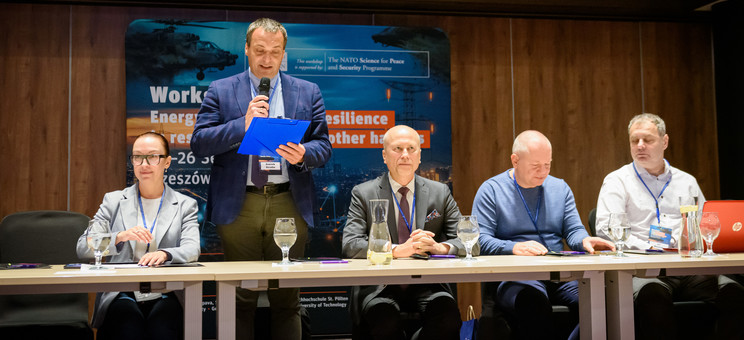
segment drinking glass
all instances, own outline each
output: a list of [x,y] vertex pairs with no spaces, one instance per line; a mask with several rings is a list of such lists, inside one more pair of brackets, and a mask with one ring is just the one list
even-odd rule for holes
[[465,215],[460,217],[457,226],[457,236],[464,245],[466,250],[467,254],[463,261],[471,261],[476,260],[472,255],[472,250],[473,246],[477,243],[479,236],[479,228],[476,216],[470,215]]
[[273,235],[276,245],[281,248],[283,260],[278,265],[292,265],[293,263],[289,261],[289,251],[296,241],[297,237],[297,232],[294,218],[277,218],[274,229]]
[[700,224],[700,229],[707,246],[707,251],[702,255],[707,257],[716,256],[719,254],[714,253],[712,249],[714,239],[719,235],[721,227],[719,219],[717,212],[704,212],[701,219]]
[[94,219],[90,221],[85,233],[88,247],[94,252],[95,260],[95,265],[89,269],[102,269],[104,268],[101,263],[103,253],[108,247],[111,241],[111,233],[109,223],[107,220],[102,220]]
[[630,227],[628,222],[627,213],[611,213],[610,216],[606,232],[608,234],[615,244],[616,250],[616,257],[623,257],[625,256],[623,252],[624,243],[627,241],[630,235]]

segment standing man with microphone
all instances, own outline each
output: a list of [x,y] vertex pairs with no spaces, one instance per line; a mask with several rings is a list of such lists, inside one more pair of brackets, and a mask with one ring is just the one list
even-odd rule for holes
[[[291,257],[303,256],[309,228],[313,226],[313,217],[316,207],[312,169],[323,166],[331,156],[331,144],[328,138],[324,101],[317,85],[279,72],[287,41],[287,30],[274,19],[262,18],[252,22],[247,31],[245,50],[250,69],[240,74],[212,82],[206,94],[198,115],[191,143],[192,150],[197,157],[214,156],[207,203],[208,218],[217,225],[217,231],[221,238],[226,261],[280,260],[282,256],[273,239],[273,228],[277,217],[294,217],[297,228],[298,239],[290,252]],[[253,119],[266,117],[310,120],[311,124],[299,144],[289,143],[280,146],[276,151],[282,158],[251,156],[238,154],[237,150]],[[271,312],[271,331],[273,339],[301,339],[299,288],[268,290]],[[237,313],[236,331],[238,339],[254,339],[254,319],[258,293],[238,288],[236,305]]]

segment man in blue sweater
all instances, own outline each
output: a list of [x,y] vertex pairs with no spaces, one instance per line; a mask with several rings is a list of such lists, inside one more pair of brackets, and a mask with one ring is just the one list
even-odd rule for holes
[[[563,238],[572,250],[592,252],[596,250],[614,249],[613,244],[601,238],[589,236],[580,219],[571,189],[564,181],[549,175],[552,158],[552,148],[548,139],[539,131],[527,130],[518,135],[514,142],[511,157],[513,168],[484,182],[478,190],[473,205],[473,214],[477,217],[480,228],[480,238],[481,254],[534,256],[563,251]],[[551,330],[551,304],[567,305],[575,316],[576,324],[568,339],[578,339],[578,285],[576,281],[566,282],[538,281],[511,281],[498,283],[486,283],[484,287],[484,314],[492,313],[487,307],[497,308],[511,316],[513,329],[518,338],[529,339],[546,339],[556,337]]]

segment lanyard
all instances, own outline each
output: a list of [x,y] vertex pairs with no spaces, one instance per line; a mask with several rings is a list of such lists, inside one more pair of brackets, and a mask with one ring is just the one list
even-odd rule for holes
[[540,188],[537,203],[536,212],[534,218],[522,193],[516,180],[516,175],[513,173],[512,175],[515,188],[523,202],[525,208],[536,231],[544,246],[548,247],[547,243],[542,236],[538,228],[537,222],[539,217],[540,207],[543,195],[543,187]]
[[[146,220],[143,207],[142,200],[139,190],[139,186],[137,187],[138,191],[138,201],[142,218],[144,229],[148,229],[146,222]],[[165,187],[161,196],[161,197],[158,209],[154,220],[150,228],[149,229],[151,235],[153,231],[160,211],[162,207],[163,199],[165,191]],[[150,244],[149,242],[147,245],[146,253],[149,252],[149,248]]]
[[415,191],[413,194],[413,205],[411,213],[411,220],[409,224],[409,222],[402,210],[395,194],[391,185],[391,191],[397,207],[400,213],[403,218],[407,228],[408,228],[409,232],[409,234],[412,233],[413,224],[412,226],[413,217],[415,212],[415,204],[416,200]]
[[644,181],[637,170],[633,161],[632,165],[635,172],[637,176],[647,190],[648,192],[654,200],[655,202],[656,211],[657,223],[660,224],[660,210],[659,205],[658,198],[660,198],[663,193],[668,186],[672,178],[671,174],[670,172],[670,177],[666,183],[665,184],[658,196],[658,197],[654,196],[654,195],[648,186]]

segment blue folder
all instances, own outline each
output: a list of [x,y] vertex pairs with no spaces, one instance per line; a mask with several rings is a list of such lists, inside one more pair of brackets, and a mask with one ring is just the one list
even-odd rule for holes
[[290,142],[299,144],[303,136],[310,124],[310,121],[300,120],[269,118],[253,118],[240,146],[238,150],[239,154],[280,157],[275,151],[280,145]]

